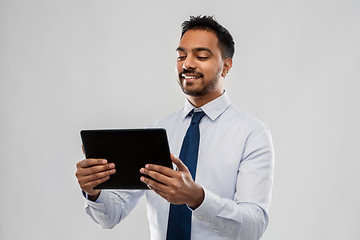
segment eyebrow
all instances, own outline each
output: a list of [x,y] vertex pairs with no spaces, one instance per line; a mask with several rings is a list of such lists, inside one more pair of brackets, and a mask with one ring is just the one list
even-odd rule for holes
[[[191,51],[195,52],[206,51],[210,53],[212,56],[213,54],[213,53],[210,49],[202,47],[198,47],[196,48],[195,48]],[[179,47],[175,50],[177,51],[181,51],[186,52],[184,48],[183,47]]]

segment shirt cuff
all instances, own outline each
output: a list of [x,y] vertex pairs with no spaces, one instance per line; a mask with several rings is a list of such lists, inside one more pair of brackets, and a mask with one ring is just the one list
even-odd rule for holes
[[91,200],[88,198],[88,194],[86,192],[82,191],[84,198],[85,196],[86,202],[87,204],[92,207],[100,209],[104,209],[104,202],[105,204],[107,197],[108,199],[108,192],[103,190],[102,189],[99,196],[95,202]]
[[193,211],[193,215],[199,220],[208,224],[213,230],[215,232],[221,235],[222,235],[220,229],[214,225],[214,223],[213,219],[216,218],[218,211],[218,207],[221,206],[221,201],[220,197],[204,188],[204,199],[201,205]]
[[220,206],[220,200],[218,196],[204,188],[203,187],[204,193],[204,199],[200,206],[194,210],[193,211],[193,215],[200,220],[209,219],[213,218],[214,216],[214,209],[216,209],[216,206]]

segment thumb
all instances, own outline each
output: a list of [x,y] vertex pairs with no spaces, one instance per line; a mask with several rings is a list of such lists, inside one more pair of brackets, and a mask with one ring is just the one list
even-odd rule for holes
[[177,166],[178,171],[182,171],[189,172],[188,168],[187,167],[181,160],[177,158],[172,154],[171,155],[171,159],[173,163]]

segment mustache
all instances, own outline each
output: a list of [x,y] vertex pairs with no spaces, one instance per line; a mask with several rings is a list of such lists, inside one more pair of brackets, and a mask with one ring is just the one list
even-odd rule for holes
[[204,75],[200,72],[199,72],[192,70],[184,70],[179,73],[179,78],[183,78],[183,76],[181,75],[185,74],[189,74],[198,75],[199,77],[203,77]]

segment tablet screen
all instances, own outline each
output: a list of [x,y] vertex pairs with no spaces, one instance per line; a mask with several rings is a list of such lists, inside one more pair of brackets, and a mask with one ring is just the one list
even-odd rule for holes
[[138,171],[148,163],[166,166],[172,169],[172,161],[171,163],[168,141],[165,129],[155,128],[151,129],[124,129],[102,130],[83,130],[80,132],[84,148],[86,158],[100,158],[107,159],[109,163],[115,163],[116,173],[110,176],[109,180],[95,187],[95,189],[148,189],[147,185],[140,181],[141,173]]

